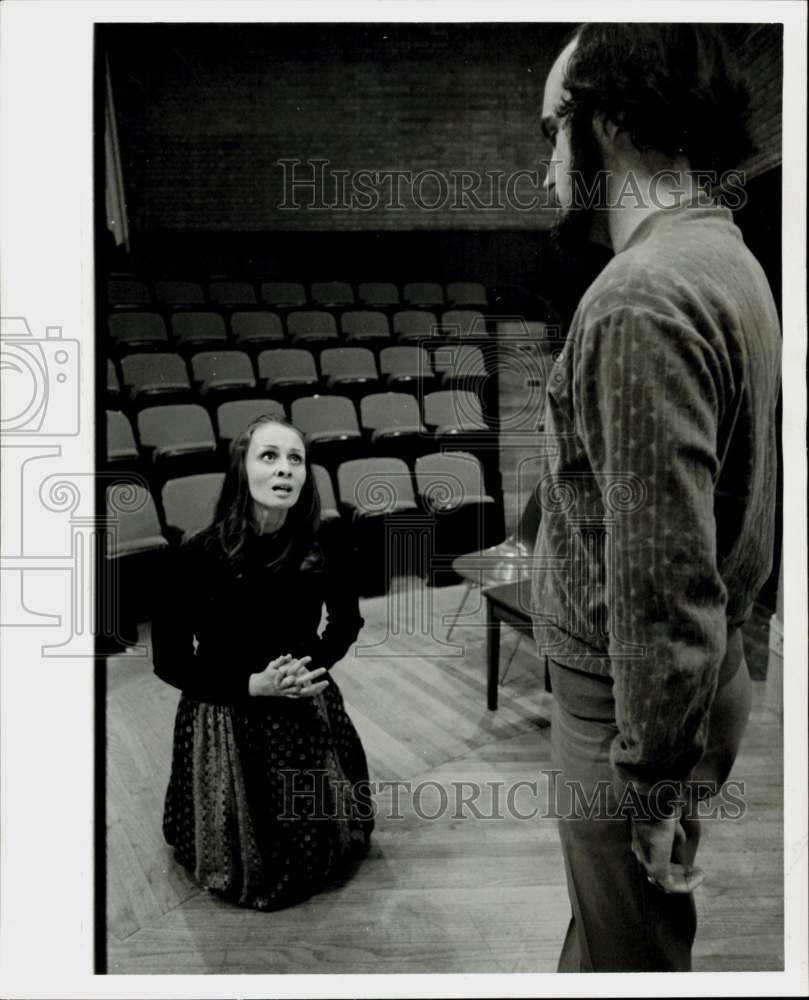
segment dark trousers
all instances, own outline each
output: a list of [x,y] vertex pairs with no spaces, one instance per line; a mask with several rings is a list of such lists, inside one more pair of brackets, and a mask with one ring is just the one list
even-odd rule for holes
[[[598,804],[612,779],[608,751],[617,731],[611,679],[572,670],[550,660],[550,673],[554,698],[552,730],[553,766],[561,772],[557,785],[557,811],[572,915],[558,965],[558,971],[690,971],[697,914],[692,894],[668,894],[651,884],[631,850],[631,827],[629,818],[605,818]],[[749,715],[751,690],[749,675],[738,644],[739,661],[729,678],[726,670],[711,710],[708,748],[693,779],[722,782],[727,778]],[[692,864],[699,841],[699,823],[696,817],[682,821],[688,841],[673,860]],[[610,786],[609,805],[616,804]],[[577,785],[575,797],[570,783]]]

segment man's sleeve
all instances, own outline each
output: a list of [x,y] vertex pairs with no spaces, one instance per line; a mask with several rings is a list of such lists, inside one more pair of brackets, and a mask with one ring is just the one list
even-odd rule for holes
[[717,432],[723,391],[719,366],[711,349],[694,328],[657,316],[652,310],[619,308],[601,317],[578,343],[574,380],[576,425],[601,488],[606,517],[606,598],[608,610],[609,650],[619,733],[611,746],[611,761],[618,786],[633,782],[637,791],[647,796],[657,782],[671,783],[676,789],[701,757],[705,747],[707,718],[726,644],[726,590],[717,568],[714,484],[718,471]]

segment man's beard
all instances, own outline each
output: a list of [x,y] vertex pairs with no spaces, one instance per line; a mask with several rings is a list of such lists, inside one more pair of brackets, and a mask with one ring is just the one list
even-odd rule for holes
[[597,211],[606,207],[606,176],[603,172],[603,161],[590,124],[586,124],[575,111],[571,118],[570,142],[571,160],[570,168],[571,206],[561,211],[551,230],[551,243],[562,258],[576,258],[586,253],[591,240]]

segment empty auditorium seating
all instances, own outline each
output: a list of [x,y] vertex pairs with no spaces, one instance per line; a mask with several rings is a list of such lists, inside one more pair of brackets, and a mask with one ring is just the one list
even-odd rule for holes
[[431,449],[435,446],[422,423],[418,402],[414,396],[406,393],[388,392],[367,395],[360,401],[361,427],[370,437],[373,451],[378,455],[402,458],[410,463],[427,449]]
[[106,464],[121,467],[135,468],[138,464],[140,456],[130,421],[126,415],[118,411],[106,411]]
[[312,460],[334,469],[340,462],[362,456],[366,450],[357,420],[356,409],[350,398],[337,395],[315,395],[294,400],[291,405],[291,420],[306,433],[311,445]]
[[369,308],[391,308],[397,306],[400,302],[400,297],[396,285],[390,282],[365,282],[358,285],[357,302]]
[[415,464],[415,476],[419,498],[425,512],[430,517],[431,531],[430,554],[427,569],[427,581],[433,585],[458,582],[458,577],[452,567],[453,560],[461,554],[483,549],[499,541],[500,520],[494,499],[485,490],[482,466],[474,455],[464,452],[442,452],[419,457]]
[[287,331],[291,345],[300,346],[317,347],[339,339],[335,318],[331,313],[320,310],[296,310],[289,313],[287,317]]
[[397,341],[402,344],[413,343],[418,343],[426,339],[440,334],[441,328],[436,316],[433,312],[412,310],[401,310],[394,313],[392,320],[393,330]]
[[272,311],[234,311],[231,315],[230,322],[231,332],[236,345],[245,350],[266,348],[270,345],[282,346],[284,339],[284,330],[280,316]]
[[484,356],[479,348],[466,344],[446,344],[436,349],[432,357],[433,366],[442,386],[458,390],[467,391],[480,394],[487,372]]
[[484,431],[488,429],[481,410],[480,400],[476,393],[466,391],[446,390],[438,390],[424,396],[424,421],[426,425],[440,435],[479,431]]
[[257,301],[255,290],[249,282],[241,281],[212,281],[209,286],[209,297],[212,303],[228,308],[235,308],[248,305],[255,305]]
[[331,475],[326,468],[318,464],[313,464],[311,467],[320,500],[321,510],[321,523],[338,520],[340,516],[337,506]]
[[486,289],[482,284],[469,282],[452,282],[447,285],[446,292],[446,300],[449,305],[460,307],[474,307],[481,306],[485,307],[488,303]]
[[147,405],[155,402],[156,397],[161,397],[158,401],[163,402],[189,395],[191,391],[191,387],[185,362],[181,356],[171,353],[130,354],[121,360],[122,379],[129,401],[136,405]]
[[447,310],[442,313],[441,326],[443,335],[450,337],[484,337],[488,335],[485,316],[477,310]]
[[406,283],[403,289],[402,300],[403,304],[407,306],[430,308],[443,305],[445,301],[442,286],[432,282]]
[[377,388],[379,379],[374,354],[366,348],[355,347],[325,349],[321,352],[320,359],[321,376],[329,392],[349,395],[355,399]]
[[205,297],[203,289],[199,283],[191,281],[163,280],[155,283],[155,296],[157,301],[164,306],[173,309],[193,308],[205,303]]
[[286,282],[270,281],[262,283],[260,291],[261,300],[268,305],[280,309],[294,309],[303,307],[308,303],[305,289],[302,284],[294,282]]
[[111,618],[113,622],[105,621],[99,632],[99,639],[107,647],[123,647],[137,641],[137,623],[150,618],[154,610],[155,581],[161,578],[169,543],[162,531],[154,499],[147,488],[131,482],[111,484],[106,490],[105,563],[101,570],[106,578],[100,584],[110,601],[105,610],[105,619]]
[[421,571],[419,558],[422,542],[422,519],[415,499],[410,471],[404,461],[394,458],[369,458],[343,462],[337,470],[338,491],[341,505],[351,520],[351,537],[360,592],[365,596],[386,592],[392,575],[409,575]]
[[310,300],[314,305],[332,308],[346,307],[354,304],[355,300],[351,286],[344,282],[331,281],[329,282],[313,282],[310,288]]
[[435,382],[435,378],[428,353],[424,348],[410,345],[383,348],[379,353],[379,369],[382,380],[389,389],[397,391],[407,391],[419,395],[430,390]]
[[116,368],[113,360],[107,359],[106,366],[106,396],[107,400],[110,405],[117,406],[120,400],[121,392],[121,388]]
[[384,312],[377,310],[371,310],[363,311],[351,310],[343,313],[341,319],[341,327],[345,343],[362,342],[373,342],[382,343],[390,341],[390,330],[387,317]]
[[106,491],[108,524],[110,528],[110,543],[106,552],[107,558],[117,558],[167,548],[169,543],[162,531],[158,514],[154,500],[149,490],[143,486],[128,482],[109,486]]
[[109,315],[108,326],[112,349],[118,353],[148,350],[165,350],[169,344],[168,334],[164,320],[158,313],[146,311],[142,312],[124,312]]
[[191,360],[193,378],[202,397],[207,398],[251,394],[257,385],[250,357],[245,352],[236,350],[223,350],[221,351],[205,351],[195,354]]
[[284,406],[276,400],[252,398],[225,402],[219,405],[216,412],[216,421],[218,437],[221,444],[227,449],[235,438],[255,419],[265,414],[270,414],[281,417],[285,415]]
[[129,308],[134,309],[148,306],[151,301],[151,295],[148,286],[143,282],[130,277],[110,277],[107,284],[107,301],[110,308]]
[[166,525],[184,538],[209,526],[213,521],[216,504],[221,491],[224,472],[212,472],[193,475],[169,480],[162,486],[161,497]]
[[210,311],[187,311],[174,314],[171,319],[172,331],[178,349],[189,354],[195,351],[220,345],[224,347],[227,343],[227,332],[223,317],[218,313]]
[[157,474],[163,479],[184,474],[206,471],[214,464],[217,452],[217,445],[211,420],[205,408],[197,404],[179,404],[166,406],[154,406],[143,409],[138,415],[138,429],[142,453],[148,458]]
[[265,350],[259,354],[257,362],[259,379],[268,393],[279,400],[287,402],[299,397],[315,393],[319,385],[319,379],[314,357],[309,350],[297,348],[284,348],[276,350]]

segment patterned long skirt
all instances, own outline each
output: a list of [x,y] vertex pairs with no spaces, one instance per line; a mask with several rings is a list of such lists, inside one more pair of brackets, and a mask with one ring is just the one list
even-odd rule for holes
[[315,699],[267,699],[244,708],[203,703],[182,695],[175,722],[172,770],[165,803],[163,832],[176,857],[200,885],[237,904],[269,911],[303,900],[349,870],[352,862],[365,853],[374,823],[366,759],[359,737],[345,710],[339,689],[332,680],[326,690]]

